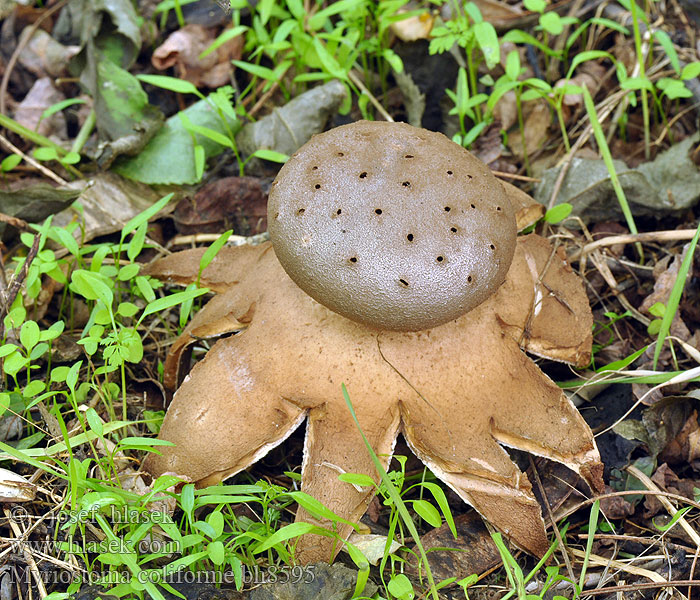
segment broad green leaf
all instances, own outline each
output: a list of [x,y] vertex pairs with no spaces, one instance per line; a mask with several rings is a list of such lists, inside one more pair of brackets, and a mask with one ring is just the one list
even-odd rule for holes
[[484,21],[473,26],[474,34],[478,44],[483,54],[488,68],[492,69],[500,62],[500,47],[497,34],[495,29],[491,23]]
[[21,155],[15,154],[11,154],[6,157],[0,162],[0,171],[5,172],[10,171],[16,167],[21,163],[22,159]]
[[40,336],[40,332],[38,324],[32,320],[24,322],[20,330],[20,341],[26,350],[29,351],[39,342]]
[[134,217],[127,222],[122,229],[121,242],[125,239],[127,235],[145,223],[146,223],[166,206],[174,196],[174,193],[169,193],[147,209]]
[[[129,178],[149,184],[188,184],[197,183],[201,178],[202,170],[198,170],[197,165],[203,167],[204,161],[195,158],[195,146],[201,146],[207,159],[219,154],[229,147],[221,145],[207,138],[193,139],[192,135],[185,129],[178,114],[169,118],[138,156],[120,159],[111,169]],[[192,123],[218,131],[231,131],[232,136],[240,130],[241,122],[228,111],[218,111],[215,101],[206,99],[197,102],[183,111]],[[207,98],[215,96],[218,100],[221,93],[221,88]]]
[[258,554],[280,543],[296,537],[310,533],[315,533],[323,535],[331,535],[329,531],[320,527],[304,522],[296,522],[289,525],[282,527],[273,534],[268,537],[260,544],[252,548],[252,554]]
[[104,434],[104,430],[103,423],[96,411],[93,407],[88,407],[88,408],[85,414],[88,424],[90,428],[98,437],[102,437]]
[[684,66],[680,76],[684,80],[693,79],[700,76],[700,62],[693,62]]
[[117,314],[128,318],[134,316],[138,312],[139,308],[134,304],[130,302],[123,302],[118,305],[117,310]]
[[[121,267],[118,273],[118,279],[121,281],[129,281],[135,278],[139,272],[140,268],[140,265],[136,263],[133,263],[128,265]],[[146,228],[142,225],[143,229]]]
[[0,358],[3,358],[11,354],[17,350],[19,348],[14,344],[10,343],[6,343],[1,346],[0,347]]
[[65,327],[64,321],[56,321],[46,330],[41,331],[39,337],[39,341],[49,341],[57,338],[64,331]]
[[663,48],[670,62],[676,73],[680,75],[681,71],[680,61],[674,45],[671,39],[667,33],[661,29],[655,29],[653,34],[654,38]]
[[158,299],[148,304],[144,310],[139,322],[147,315],[175,306],[188,299],[194,298],[209,292],[208,288],[201,288],[172,294]]
[[50,147],[41,147],[34,150],[33,155],[37,160],[42,161],[58,160],[59,157],[57,152],[54,148]]
[[204,147],[200,144],[196,144],[193,149],[194,154],[195,176],[197,181],[201,180],[203,176],[206,163],[206,151]]
[[23,393],[24,398],[33,398],[39,394],[45,391],[46,387],[45,381],[37,380],[33,380],[24,388]]
[[517,80],[520,74],[521,67],[519,54],[517,50],[513,50],[508,53],[506,60],[505,74],[507,78],[513,81]]
[[187,94],[194,94],[201,98],[204,98],[195,85],[188,81],[164,75],[152,74],[141,74],[136,76],[138,80],[142,81],[160,88],[168,90],[173,92]]
[[428,523],[435,528],[440,527],[442,523],[441,517],[439,511],[429,502],[425,500],[413,500],[413,507],[416,513]]
[[390,582],[387,585],[387,589],[391,595],[399,600],[413,600],[415,593],[411,583],[407,576],[401,573],[391,576]]
[[545,11],[547,5],[545,0],[524,0],[523,3],[526,9],[533,12],[542,13]]
[[71,288],[88,300],[101,300],[106,307],[111,307],[113,299],[113,292],[98,274],[89,271],[81,270],[77,270],[72,273],[71,280]]
[[278,163],[285,163],[289,159],[288,155],[283,153],[268,149],[258,149],[251,154],[251,156],[265,160]]
[[567,203],[562,203],[553,207],[546,212],[544,219],[547,223],[555,224],[560,222],[567,218],[572,211],[573,208],[571,204]]
[[217,540],[209,543],[207,547],[207,552],[210,559],[214,564],[218,566],[223,564],[225,559],[225,550],[224,546],[222,542]]
[[223,513],[219,510],[215,510],[208,515],[206,519],[207,523],[212,527],[213,531],[212,539],[216,539],[220,537],[223,533],[224,521]]
[[620,86],[623,90],[648,90],[653,93],[654,89],[654,84],[645,77],[631,77],[621,83]]

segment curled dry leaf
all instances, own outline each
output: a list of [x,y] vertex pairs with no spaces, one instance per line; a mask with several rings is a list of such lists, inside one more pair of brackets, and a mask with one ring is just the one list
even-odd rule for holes
[[[654,275],[656,279],[652,293],[645,297],[639,308],[640,311],[649,313],[651,308],[656,304],[660,303],[667,306],[681,266],[685,254],[688,250],[689,245],[686,244],[681,255],[676,255],[672,257],[666,257],[658,262],[654,270]],[[685,341],[689,339],[690,335],[690,331],[682,319],[678,310],[672,320],[670,331],[671,335],[676,336]]]
[[[79,52],[80,48],[76,46],[65,46],[56,41],[51,35],[42,29],[33,30],[30,25],[23,30],[19,44],[25,44],[19,56],[18,61],[23,67],[38,77],[59,77],[66,75],[69,60]],[[32,36],[27,43],[27,36]]]
[[[429,39],[434,23],[434,18],[430,11],[426,10],[417,15],[411,16],[395,22],[390,25],[390,31],[401,40],[407,42],[415,41],[421,39]],[[402,9],[397,14],[406,11]]]
[[[559,88],[568,84],[582,88],[586,88],[590,91],[596,90],[597,83],[594,77],[587,73],[581,73],[568,80],[564,78],[557,81],[554,88]],[[568,93],[564,95],[563,103],[568,106],[578,106],[583,104],[583,92],[579,93]]]
[[511,132],[508,138],[508,144],[512,152],[521,159],[526,153],[529,157],[544,144],[547,138],[549,127],[552,121],[549,105],[545,99],[539,99],[524,103],[523,109],[525,116],[523,131],[524,131],[524,137],[518,130]]
[[36,493],[36,486],[20,475],[6,469],[0,467],[0,502],[25,502],[34,500]]
[[545,215],[545,206],[536,201],[528,194],[509,182],[501,180],[501,184],[505,190],[511,204],[514,208],[516,213],[516,219],[518,230],[520,231],[532,225]]
[[65,117],[61,111],[55,113],[46,119],[41,119],[43,112],[51,106],[65,99],[64,95],[53,86],[52,79],[48,77],[43,77],[35,81],[30,90],[17,107],[14,117],[17,122],[30,130],[34,130],[45,136],[55,136],[62,140],[67,139],[67,129]]
[[213,52],[202,58],[199,57],[215,40],[215,31],[197,24],[190,24],[171,34],[162,45],[155,50],[152,57],[152,65],[160,71],[176,65],[179,76],[189,81],[198,87],[204,85],[215,88],[229,83],[231,74],[231,60],[239,58],[243,45],[243,38],[239,36],[223,44]]

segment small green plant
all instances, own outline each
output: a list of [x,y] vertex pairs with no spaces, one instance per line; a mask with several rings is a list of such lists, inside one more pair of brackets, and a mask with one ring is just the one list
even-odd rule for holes
[[260,149],[254,152],[243,160],[239,151],[235,137],[241,127],[239,116],[231,102],[233,90],[230,86],[223,86],[206,97],[190,82],[163,75],[141,75],[137,78],[144,82],[176,93],[191,94],[208,103],[218,115],[221,126],[221,131],[193,123],[185,112],[180,112],[179,117],[185,130],[192,136],[194,151],[195,169],[197,180],[201,179],[203,175],[207,156],[205,148],[200,141],[201,137],[231,150],[235,156],[239,167],[239,175],[243,176],[246,164],[253,158],[257,158],[282,163],[288,159],[287,155],[267,149]]
[[[456,17],[442,25],[433,29],[429,50],[431,54],[447,52],[456,44],[464,50],[467,65],[461,69],[456,93],[451,95],[456,107],[456,111],[459,116],[462,133],[462,144],[466,146],[463,139],[468,137],[464,125],[464,116],[473,111],[473,124],[479,126],[482,122],[481,105],[483,98],[478,91],[478,69],[481,62],[485,62],[488,69],[492,69],[500,62],[500,48],[496,31],[492,24],[484,19],[477,5],[472,2],[464,3],[463,10],[455,3]],[[474,137],[478,136],[479,130]]]
[[[303,0],[287,0],[283,3],[267,0],[254,4],[241,0],[232,3],[234,23],[240,27],[242,9],[250,11],[251,25],[245,30],[246,38],[245,50],[249,53],[247,60],[235,60],[235,65],[253,76],[248,87],[243,90],[242,97],[251,92],[259,79],[267,82],[263,89],[268,89],[273,84],[278,85],[288,99],[297,90],[296,85],[304,86],[307,82],[334,79],[342,80],[350,93],[340,112],[349,112],[352,95],[358,99],[358,105],[365,118],[369,118],[368,105],[369,97],[361,91],[351,73],[354,68],[361,70],[371,88],[371,72],[378,73],[382,91],[387,90],[387,78],[391,68],[399,72],[404,68],[401,59],[389,46],[389,26],[393,22],[410,17],[414,12],[399,12],[407,0],[381,0],[377,3],[366,0],[342,0],[323,7],[319,4],[314,5],[308,15]],[[293,87],[288,86],[290,79]]]

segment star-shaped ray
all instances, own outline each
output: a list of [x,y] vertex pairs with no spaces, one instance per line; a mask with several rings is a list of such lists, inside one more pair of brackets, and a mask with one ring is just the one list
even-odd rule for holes
[[[169,380],[174,383],[186,346],[198,337],[229,331],[240,332],[218,341],[178,388],[159,435],[177,445],[147,459],[146,468],[154,474],[174,471],[204,485],[220,481],[248,467],[287,437],[308,417],[301,487],[348,521],[358,521],[374,493],[338,480],[339,473],[356,471],[380,480],[343,399],[340,385],[345,382],[362,427],[375,451],[387,466],[400,430],[413,450],[432,471],[514,542],[532,553],[542,554],[548,546],[541,514],[526,476],[513,463],[501,445],[522,449],[561,462],[580,473],[594,490],[602,488],[602,466],[589,428],[563,393],[520,349],[583,366],[589,361],[592,318],[581,282],[544,239],[532,234],[518,239],[516,254],[506,280],[496,294],[462,317],[433,329],[416,332],[387,332],[369,328],[337,315],[307,296],[283,271],[269,243],[254,247],[224,248],[204,272],[202,282],[218,293],[185,330],[168,361]],[[202,250],[191,250],[161,260],[149,269],[152,275],[184,284],[195,279]],[[333,539],[309,534],[297,544],[297,558],[302,562],[333,559]],[[343,525],[338,533],[346,538],[351,528]],[[300,509],[296,519],[311,519]]]

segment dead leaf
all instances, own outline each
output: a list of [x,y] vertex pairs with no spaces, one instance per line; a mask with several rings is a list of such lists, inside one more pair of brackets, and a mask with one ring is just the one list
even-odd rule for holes
[[[65,46],[56,41],[51,35],[42,29],[38,29],[32,33],[32,27],[28,26],[22,32],[19,43],[27,42],[17,60],[22,66],[39,78],[48,76],[54,78],[66,75],[69,61],[81,50],[78,46]],[[27,36],[31,36],[30,40],[26,42]]]
[[52,79],[48,77],[42,77],[36,81],[25,97],[18,105],[15,112],[14,118],[18,123],[47,137],[53,137],[62,140],[67,139],[66,118],[61,111],[55,113],[48,118],[42,120],[42,114],[49,107],[65,99],[64,95],[53,86]]
[[212,28],[206,28],[200,25],[189,24],[171,34],[162,45],[153,52],[152,63],[156,69],[163,70],[175,66],[179,77],[191,82],[197,87],[206,86],[213,88],[217,88],[230,82],[232,71],[231,59],[240,59],[244,41],[243,36],[238,36],[221,45],[217,50],[201,58],[199,57],[216,39],[216,30]]
[[[575,76],[569,80],[565,79],[561,79],[556,82],[554,88],[560,88],[568,84],[588,89],[589,92],[593,92],[596,89],[597,83],[593,76],[586,73],[582,73]],[[579,106],[583,104],[583,92],[579,93],[568,93],[564,95],[563,102],[565,106]]]
[[207,232],[219,232],[231,229],[238,235],[249,236],[267,231],[267,194],[263,189],[260,179],[252,177],[226,177],[202,186],[192,198],[185,198],[178,203],[173,215],[178,231],[184,234]]
[[[657,303],[662,303],[664,306],[668,306],[669,301],[672,290],[675,284],[682,261],[689,248],[689,244],[685,244],[682,254],[674,256],[672,262],[670,257],[666,257],[660,261],[655,265],[654,272],[656,279],[653,292],[646,297],[639,308],[640,312],[645,312],[649,313],[650,308]],[[681,318],[678,310],[673,318],[670,330],[670,334],[675,336],[684,341],[688,340],[690,336],[690,331]],[[692,270],[687,275],[691,276]]]
[[503,94],[494,107],[493,116],[500,121],[502,129],[508,131],[516,124],[518,119],[516,95],[514,91],[511,90]]
[[[453,518],[458,538],[454,537],[448,525],[433,529],[421,537],[421,542],[428,555],[431,570],[436,581],[454,577],[458,580],[473,574],[482,574],[500,563],[500,555],[496,546],[483,522],[473,510]],[[407,572],[415,574],[419,572],[416,563],[410,560],[407,564]],[[416,551],[412,557],[418,556]]]
[[0,502],[25,502],[34,500],[36,493],[36,485],[30,482],[22,476],[6,469],[0,467]]
[[[426,9],[420,15],[416,15],[394,22],[390,25],[390,29],[401,41],[410,42],[420,39],[428,39],[433,28],[434,20],[432,13]],[[400,14],[406,10],[400,9],[396,14]]]
[[[74,232],[83,242],[87,242],[100,235],[106,235],[122,229],[126,222],[148,208],[159,199],[160,195],[147,185],[132,181],[110,172],[97,174],[89,179],[69,183],[64,189],[77,190],[79,194],[78,201],[82,209],[80,213],[74,208],[66,209],[54,216],[53,225],[65,226],[73,222],[81,222],[81,227]],[[172,210],[175,203],[171,203],[164,211]]]
[[[552,121],[551,110],[545,99],[540,99],[524,103],[523,110],[525,114],[523,132],[516,130],[510,132],[508,138],[508,146],[517,157],[522,159],[526,152],[529,157],[543,145],[547,139],[549,127]],[[523,136],[525,141],[523,146]]]
[[[622,496],[614,496],[612,497],[604,497],[600,499],[600,507],[603,514],[610,520],[624,519],[631,515],[635,512],[634,506]],[[605,486],[604,494],[608,494],[615,491],[609,486]]]
[[[494,25],[495,29],[510,29],[516,26],[513,22],[523,17],[524,13],[518,4],[511,4],[498,0],[476,0],[475,2],[484,20]],[[441,8],[441,13],[444,20],[452,19],[454,9],[452,3],[444,3]]]

